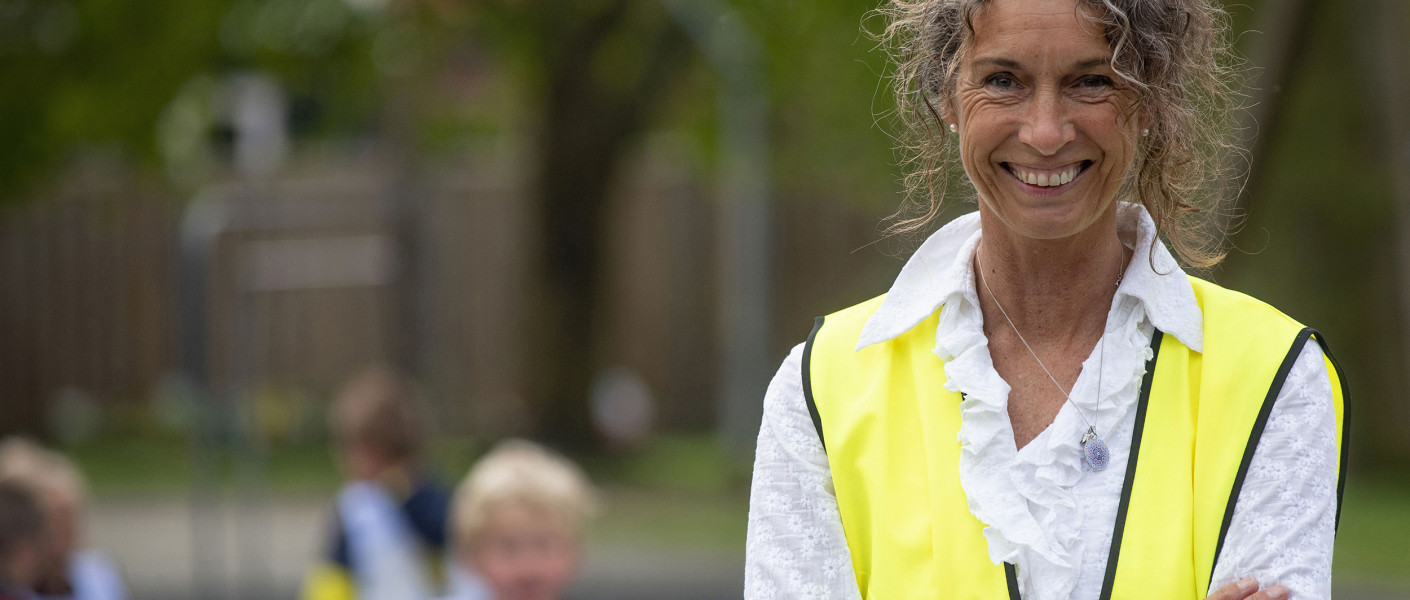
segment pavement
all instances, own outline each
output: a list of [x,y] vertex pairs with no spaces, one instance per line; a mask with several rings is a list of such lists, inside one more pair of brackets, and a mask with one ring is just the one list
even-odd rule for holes
[[[109,554],[124,570],[133,600],[199,600],[296,599],[303,573],[318,554],[327,517],[325,498],[298,496],[273,499],[228,496],[197,499],[181,495],[141,496],[99,498],[90,509],[88,538],[91,545]],[[705,550],[589,544],[582,573],[568,600],[707,600],[740,598],[743,579],[743,551],[739,550]],[[1337,583],[1332,596],[1338,600],[1402,600],[1410,596],[1406,591],[1361,584]]]
[[[303,574],[320,551],[327,519],[326,498],[300,496],[271,499],[232,496],[197,499],[181,495],[141,496],[99,498],[90,508],[87,537],[91,545],[108,554],[122,568],[134,600],[199,600],[296,599]],[[731,551],[588,544],[583,570],[570,593],[569,600],[704,600],[740,598],[743,582],[743,550]]]

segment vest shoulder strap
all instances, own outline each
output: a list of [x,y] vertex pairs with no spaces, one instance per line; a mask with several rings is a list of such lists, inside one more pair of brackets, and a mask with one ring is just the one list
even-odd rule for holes
[[820,332],[827,323],[830,335],[841,330],[843,342],[850,333],[853,345],[867,321],[884,300],[887,295],[883,294],[869,300],[852,306],[826,316],[820,316],[815,318],[813,327],[805,343],[800,371],[805,402],[819,439],[826,451],[826,438],[824,434],[822,422],[813,391],[813,380],[812,373],[814,348],[817,343]]

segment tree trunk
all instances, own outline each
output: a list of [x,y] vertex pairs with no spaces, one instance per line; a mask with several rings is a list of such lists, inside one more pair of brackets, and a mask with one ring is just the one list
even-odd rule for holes
[[646,117],[687,56],[683,38],[662,15],[647,30],[630,32],[654,41],[634,84],[622,90],[595,78],[590,68],[606,41],[623,27],[640,27],[640,21],[627,18],[628,2],[618,2],[594,17],[580,20],[566,36],[545,35],[544,42],[552,48],[544,109],[546,118],[538,143],[537,193],[542,226],[541,285],[536,309],[529,312],[535,339],[528,366],[533,379],[538,437],[574,450],[594,450],[597,445],[589,417],[589,389],[599,364],[595,357],[600,333],[601,284],[605,209],[624,156],[643,127]]

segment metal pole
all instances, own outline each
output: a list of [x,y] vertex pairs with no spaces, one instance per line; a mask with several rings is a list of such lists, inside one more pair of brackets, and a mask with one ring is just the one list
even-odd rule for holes
[[731,8],[718,0],[659,0],[718,71],[724,83],[718,102],[722,126],[719,246],[721,263],[720,322],[724,337],[723,375],[719,393],[719,434],[730,454],[743,464],[751,463],[754,443],[760,423],[762,398],[772,369],[770,350],[772,250],[771,246],[772,218],[769,166],[768,111],[761,44]]
[[190,417],[189,448],[192,466],[191,512],[192,524],[191,546],[193,598],[229,598],[229,590],[216,581],[224,566],[224,532],[218,512],[217,483],[212,456],[217,445],[217,398],[212,392],[208,353],[208,318],[209,269],[216,242],[228,224],[229,218],[224,198],[212,188],[198,192],[184,213],[180,227],[178,289],[180,312],[180,362],[183,372],[183,391]]

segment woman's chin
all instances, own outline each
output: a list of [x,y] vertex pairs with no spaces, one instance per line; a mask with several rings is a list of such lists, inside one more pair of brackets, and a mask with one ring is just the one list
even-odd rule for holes
[[1100,210],[1085,203],[1061,202],[1048,201],[1044,202],[1025,203],[1021,207],[1011,205],[999,215],[999,220],[1008,233],[1018,238],[1036,240],[1058,240],[1082,236],[1092,230],[1093,226],[1101,222],[1103,217],[1107,211]]

